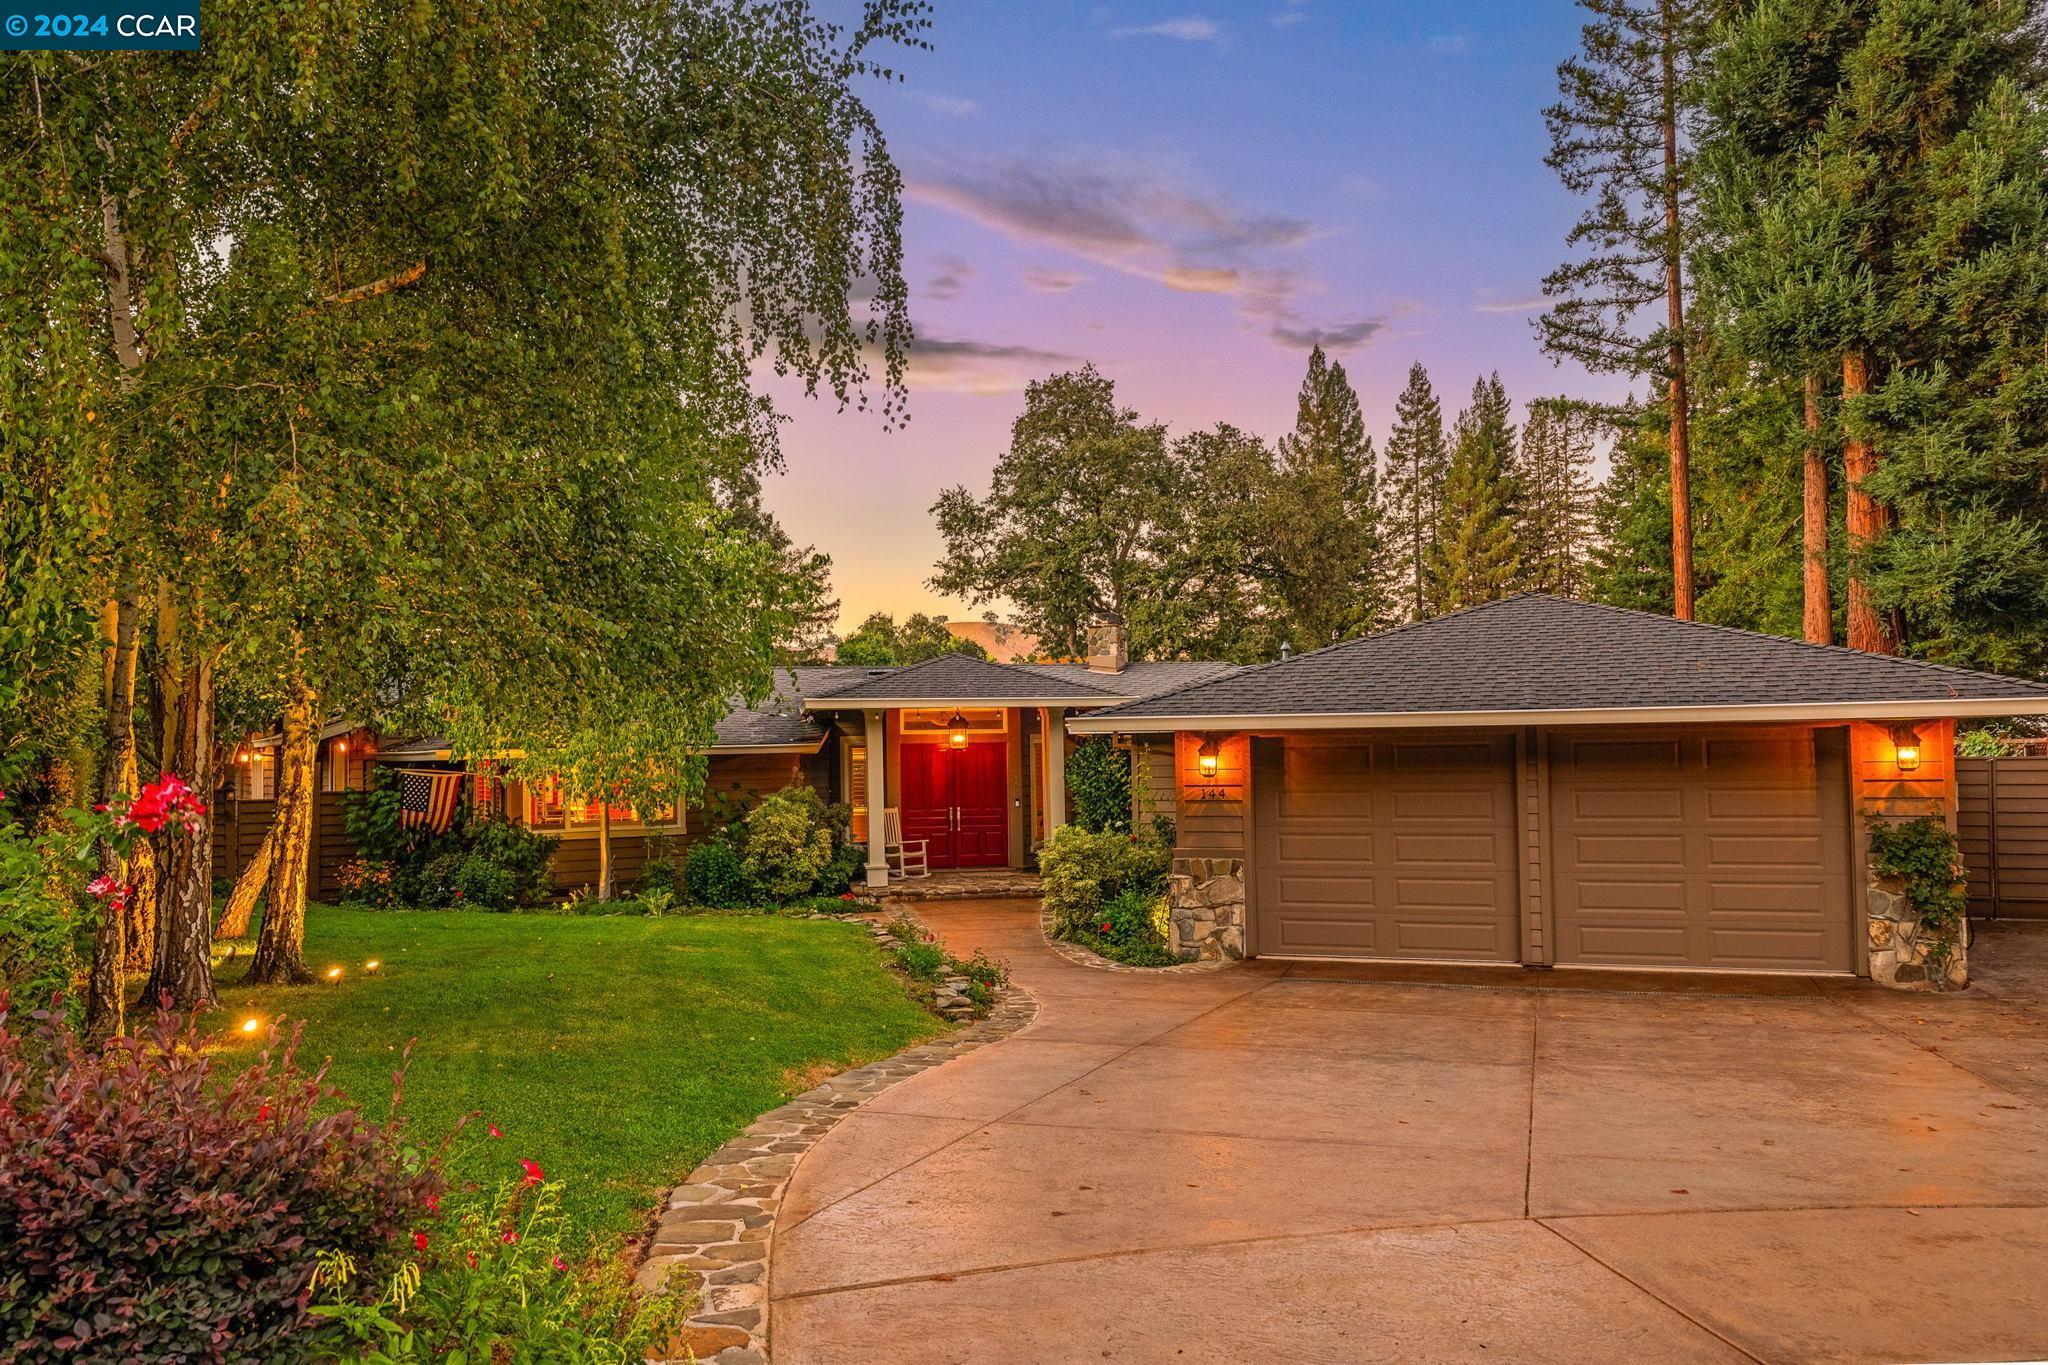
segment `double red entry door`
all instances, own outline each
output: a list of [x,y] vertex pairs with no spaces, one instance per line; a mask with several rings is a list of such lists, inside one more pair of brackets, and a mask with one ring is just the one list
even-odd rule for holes
[[927,839],[930,866],[941,869],[1006,866],[1008,817],[1006,743],[998,741],[974,743],[956,749],[945,743],[901,745],[901,825],[905,840]]

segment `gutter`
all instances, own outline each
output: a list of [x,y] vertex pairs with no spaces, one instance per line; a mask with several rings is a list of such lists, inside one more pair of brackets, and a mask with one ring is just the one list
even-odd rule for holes
[[1915,701],[1545,709],[1478,711],[1303,713],[1224,713],[1168,717],[1116,712],[1068,717],[1065,727],[1073,734],[1137,734],[1191,731],[1440,729],[1445,728],[1753,722],[1817,722],[1863,720],[1915,720],[2048,715],[2048,698],[1950,698]]

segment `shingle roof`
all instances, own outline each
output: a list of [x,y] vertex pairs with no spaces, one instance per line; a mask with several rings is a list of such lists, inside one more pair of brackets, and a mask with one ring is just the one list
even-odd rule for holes
[[826,734],[824,722],[802,710],[804,699],[870,679],[877,671],[855,666],[803,666],[777,671],[775,691],[757,707],[736,707],[716,724],[716,743],[721,749],[821,743]]
[[1118,673],[1094,672],[1086,664],[1070,663],[1016,665],[1058,677],[1075,678],[1125,698],[1143,698],[1238,671],[1243,666],[1223,661],[1133,661]]
[[959,654],[948,654],[866,678],[852,685],[813,695],[811,699],[891,701],[1029,701],[1102,703],[1128,696],[1074,676],[1054,674],[1036,666],[1002,665]]
[[2048,685],[1538,594],[1524,594],[1179,688],[1100,712],[1089,719],[1128,721],[1216,716],[1390,715],[1431,713],[1638,710],[1668,707],[1814,707],[1922,703],[1935,715],[1947,701],[2009,702],[2017,713],[2048,712]]

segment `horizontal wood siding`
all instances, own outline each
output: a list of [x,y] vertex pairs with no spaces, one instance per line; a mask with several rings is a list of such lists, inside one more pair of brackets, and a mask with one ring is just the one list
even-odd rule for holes
[[[705,797],[685,811],[686,831],[674,836],[679,849],[691,847],[718,832],[705,812],[705,803],[714,797],[746,802],[799,783],[809,783],[828,800],[832,799],[828,764],[803,762],[807,755],[786,754],[716,755],[707,760]],[[593,832],[561,837],[552,866],[553,881],[563,893],[595,886],[598,873],[598,840]],[[641,830],[615,832],[611,840],[614,888],[629,888],[642,878],[647,864],[648,836]]]
[[313,855],[312,897],[322,901],[338,900],[341,890],[339,871],[343,864],[357,856],[357,850],[347,835],[343,805],[347,793],[338,791],[316,792]]
[[1250,740],[1243,734],[1219,738],[1218,772],[1214,778],[1204,778],[1199,771],[1199,750],[1205,736],[1185,732],[1177,736],[1175,767],[1177,790],[1176,852],[1182,856],[1244,858],[1247,852],[1249,816],[1247,795],[1250,781]]
[[1959,791],[1958,830],[1967,871],[1971,914],[2048,920],[2048,755],[1994,758],[1959,758],[1956,765]]
[[1144,829],[1155,816],[1176,817],[1177,796],[1173,735],[1135,736],[1131,745],[1134,822],[1135,828]]

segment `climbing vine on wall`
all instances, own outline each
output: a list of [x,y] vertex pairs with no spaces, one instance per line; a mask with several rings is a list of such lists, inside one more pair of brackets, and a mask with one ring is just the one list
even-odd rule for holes
[[1918,918],[1920,931],[1927,940],[1930,962],[1948,962],[1957,945],[1967,905],[1963,866],[1958,839],[1941,818],[1932,815],[1901,822],[1874,821],[1871,825],[1869,850],[1873,870],[1881,876],[1902,880],[1906,902]]

